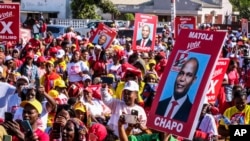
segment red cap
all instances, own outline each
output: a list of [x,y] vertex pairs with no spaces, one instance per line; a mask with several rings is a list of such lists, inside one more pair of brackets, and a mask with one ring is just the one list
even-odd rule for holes
[[30,51],[30,52],[27,53],[26,58],[32,58],[33,60],[34,56],[34,53]]
[[98,140],[97,138],[97,141],[102,141],[106,138],[107,134],[107,130],[105,126],[99,123],[96,123],[92,125],[89,130],[89,134],[93,134],[97,136]]
[[39,58],[38,56],[37,62],[39,63],[46,62],[47,61],[45,57],[44,56],[40,56]]
[[50,53],[57,53],[58,49],[55,47],[51,47],[53,48],[50,48],[49,52],[50,50]]

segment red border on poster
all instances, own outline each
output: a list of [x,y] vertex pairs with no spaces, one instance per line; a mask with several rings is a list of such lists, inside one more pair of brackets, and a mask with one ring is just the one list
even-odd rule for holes
[[196,29],[196,18],[192,16],[185,16],[183,17],[176,17],[175,20],[175,29],[174,27],[175,31],[175,38],[177,38],[182,28],[183,29]]
[[[215,65],[219,57],[220,52],[227,32],[216,32],[196,30],[192,30],[182,29],[177,39],[167,65],[165,68],[163,75],[159,83],[155,98],[152,104],[153,105],[149,113],[147,125],[150,128],[164,132],[169,133],[183,137],[192,140],[193,136],[194,135],[202,107],[204,102],[206,90],[208,89],[209,83],[211,79],[213,70],[215,69]],[[174,87],[176,78],[185,75],[190,75],[186,72],[180,71],[181,67],[179,66],[183,61],[187,60],[192,57],[197,59],[199,63],[197,73],[193,73],[192,76],[196,74],[195,82],[188,88],[190,88],[187,92],[187,97],[190,98],[191,104],[189,104],[190,113],[184,109],[188,108],[182,105],[179,106],[185,111],[178,114],[180,119],[182,116],[186,115],[185,123],[184,120],[176,120],[174,114],[174,117],[170,118],[165,117],[168,105],[164,107],[160,104],[163,103],[164,105],[165,100],[171,98],[174,92]],[[189,87],[186,85],[179,88],[179,84],[175,88],[181,89]],[[158,112],[161,113],[163,114],[158,114]],[[177,55],[181,53],[182,55]]]
[[102,49],[107,49],[112,43],[117,34],[116,31],[115,31],[104,24],[103,23],[99,23],[98,27],[95,32],[94,35],[90,37],[89,41],[93,43],[93,44],[97,44],[99,36],[101,35],[105,35],[107,38],[107,39],[106,43],[102,46],[104,48]]
[[10,3],[12,4],[7,3],[9,4],[0,4],[0,10],[1,8],[0,17],[0,40],[4,41],[8,41],[17,42],[19,41],[19,31],[20,25],[19,27],[20,19],[20,9],[19,4],[15,3],[16,4]]
[[[155,41],[156,30],[158,19],[158,17],[154,15],[149,15],[137,13],[135,15],[134,31],[133,38],[132,46],[134,51],[135,50],[141,52],[145,52],[154,51]],[[145,42],[143,42],[142,35],[142,29],[144,26],[148,26],[150,29],[150,31],[148,39],[147,38]],[[143,44],[145,45],[142,45]]]
[[211,79],[209,87],[207,91],[207,92],[206,96],[207,94],[208,101],[209,103],[213,103],[214,104],[216,100],[220,89],[224,78],[224,76],[227,70],[229,63],[230,59],[228,58],[219,58],[218,62],[216,63],[216,67],[214,72],[213,73],[212,79]]

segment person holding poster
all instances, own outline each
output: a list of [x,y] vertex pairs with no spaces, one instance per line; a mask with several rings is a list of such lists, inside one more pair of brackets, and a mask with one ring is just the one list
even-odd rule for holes
[[156,114],[159,115],[172,119],[181,121],[186,122],[188,119],[190,111],[192,107],[192,104],[187,94],[189,90],[189,89],[196,79],[197,77],[196,75],[198,71],[199,65],[199,63],[197,59],[193,57],[191,57],[184,63],[179,72],[176,78],[174,86],[174,94],[170,97],[160,101],[156,110]]
[[150,37],[149,37],[151,30],[149,25],[144,25],[142,28],[141,34],[142,38],[136,41],[136,45],[138,46],[145,47],[151,47],[152,43],[152,41]]

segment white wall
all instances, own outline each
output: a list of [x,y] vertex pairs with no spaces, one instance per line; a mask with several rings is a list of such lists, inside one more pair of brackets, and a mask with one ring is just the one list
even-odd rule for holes
[[21,6],[20,6],[22,11],[44,11],[51,12],[49,11],[58,12],[58,18],[66,18],[66,0],[21,0]]

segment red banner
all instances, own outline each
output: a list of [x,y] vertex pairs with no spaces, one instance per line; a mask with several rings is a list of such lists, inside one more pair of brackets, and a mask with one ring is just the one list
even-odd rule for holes
[[91,42],[96,45],[99,45],[104,49],[108,48],[112,43],[117,34],[116,31],[115,31],[104,24],[103,23],[99,23],[98,27],[93,36],[90,37],[90,42]]
[[156,26],[157,26],[158,17],[153,15],[148,15],[136,13],[135,17],[134,30],[133,40],[132,44],[133,50],[139,51],[142,52],[142,51],[145,52],[154,51],[155,41]]
[[152,105],[153,105],[149,114],[147,126],[153,129],[187,138],[192,140],[198,122],[205,98],[206,91],[209,87],[209,83],[212,77],[212,73],[215,69],[215,65],[219,57],[226,34],[226,32],[216,32],[187,29],[182,29],[178,37],[174,46],[160,82]]
[[216,100],[224,78],[224,76],[227,70],[229,63],[230,59],[226,58],[220,58],[217,63],[216,65],[215,72],[214,70],[212,78],[210,82],[209,89],[207,90],[207,94],[208,102],[211,103],[215,103]]
[[175,20],[175,29],[174,27],[175,31],[175,38],[177,38],[182,28],[183,29],[196,29],[196,18],[191,16],[186,16],[184,17],[176,17]]
[[18,42],[19,38],[19,29],[20,17],[19,4],[2,4],[4,3],[0,4],[0,10],[1,8],[0,17],[0,40],[5,41],[7,41]]

